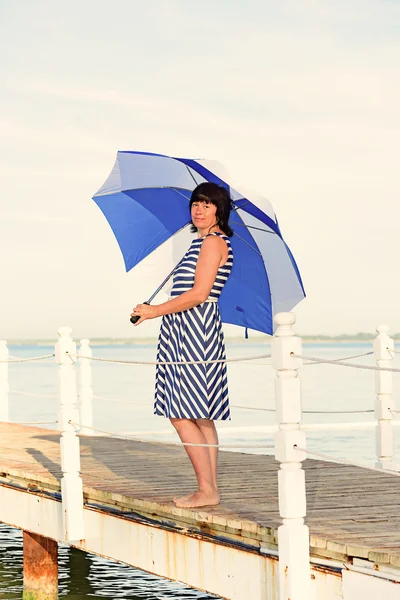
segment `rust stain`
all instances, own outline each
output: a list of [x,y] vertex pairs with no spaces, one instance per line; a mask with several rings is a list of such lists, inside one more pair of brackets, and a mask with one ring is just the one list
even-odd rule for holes
[[[313,564],[312,566],[312,570],[323,574],[328,575],[339,578],[343,577],[342,576],[342,570],[333,569],[333,568],[326,566]],[[315,576],[311,575],[312,579],[314,577],[315,579]]]

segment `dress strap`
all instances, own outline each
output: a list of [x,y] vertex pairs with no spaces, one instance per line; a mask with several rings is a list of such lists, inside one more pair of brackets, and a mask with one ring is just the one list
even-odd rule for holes
[[226,234],[218,232],[212,232],[208,234],[207,234],[204,239],[207,237],[216,235],[221,237],[223,238],[227,238],[229,241],[229,237]]

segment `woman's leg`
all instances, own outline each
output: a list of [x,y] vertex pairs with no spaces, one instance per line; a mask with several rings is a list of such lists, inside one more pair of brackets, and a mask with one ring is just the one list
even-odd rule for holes
[[[217,431],[215,426],[214,421],[206,419],[197,419],[196,422],[201,431],[206,439],[206,443],[212,446],[218,445],[219,441]],[[218,454],[218,447],[210,447],[209,449],[213,479],[214,487],[218,490],[217,476]]]
[[[194,493],[188,496],[174,499],[175,503],[178,507],[196,507],[219,504],[220,499],[219,494],[214,482],[213,468],[209,448],[200,446],[185,446],[185,450],[189,457],[195,472],[198,484],[198,490]],[[195,420],[185,419],[176,419],[170,418],[171,422],[183,443],[201,444],[205,444],[209,443]]]

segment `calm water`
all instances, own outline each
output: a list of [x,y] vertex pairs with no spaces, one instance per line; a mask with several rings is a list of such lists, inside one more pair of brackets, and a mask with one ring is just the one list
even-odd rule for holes
[[[94,427],[103,430],[153,439],[177,440],[167,421],[152,414],[154,366],[130,366],[100,363],[93,363],[93,385],[95,395],[102,396],[94,400]],[[172,598],[206,600],[215,597],[149,575],[134,569],[60,546],[60,595],[71,600],[100,596],[109,600],[117,598],[152,600]],[[304,410],[369,410],[374,408],[374,372],[327,365],[312,365],[301,369]],[[50,361],[10,365],[10,390],[35,392],[44,396],[32,397],[10,392],[10,416],[12,421],[54,421],[57,413],[57,399],[50,396],[57,394],[57,365]],[[273,387],[275,375],[267,360],[249,363],[229,365],[230,400],[233,406],[274,408]],[[372,465],[375,459],[374,431],[370,430],[355,430],[307,432],[308,448],[315,451]],[[259,445],[273,443],[272,435],[265,432],[266,426],[274,424],[274,413],[232,408],[232,421],[218,424],[221,444],[251,443]],[[22,582],[22,544],[20,532],[0,524],[0,598],[11,599],[21,598]],[[129,360],[154,360],[155,345],[137,345],[111,346],[92,347],[95,357]],[[370,344],[305,344],[303,352],[307,355],[332,359],[370,351]],[[240,344],[227,344],[229,357],[269,354],[269,346],[248,341]],[[304,423],[364,421],[373,419],[373,414],[350,415],[305,415]],[[46,346],[9,347],[12,356],[25,357],[51,353],[53,348]],[[372,356],[355,361],[363,364],[373,364]],[[396,459],[400,449],[400,431],[396,436]],[[400,360],[394,359],[394,366],[400,367]],[[255,449],[251,452],[268,452],[263,449]],[[395,391],[398,377],[395,373]]]

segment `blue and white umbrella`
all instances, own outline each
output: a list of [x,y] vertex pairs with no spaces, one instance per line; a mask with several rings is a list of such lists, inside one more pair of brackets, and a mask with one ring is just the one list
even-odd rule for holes
[[93,198],[104,214],[113,231],[121,250],[127,272],[173,236],[178,236],[190,223],[189,201],[193,189],[203,182],[212,182],[228,188],[234,205],[231,213],[230,224],[234,232],[231,242],[234,254],[234,267],[220,297],[219,304],[222,321],[269,334],[273,333],[273,318],[276,313],[290,310],[306,296],[298,268],[291,252],[283,239],[275,214],[270,203],[264,200],[262,209],[219,177],[206,161],[169,157],[163,155],[132,151],[120,151],[117,156],[114,168],[104,184]]

